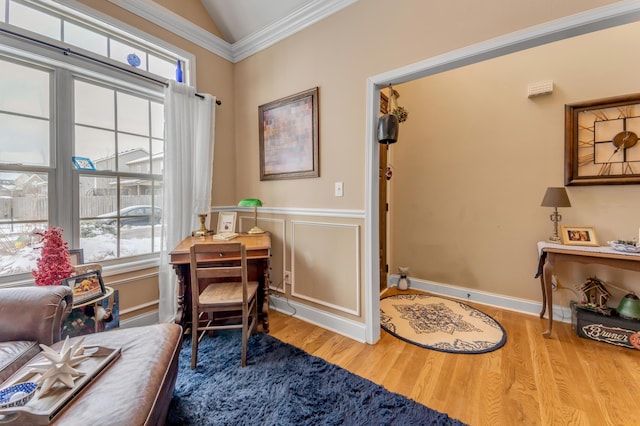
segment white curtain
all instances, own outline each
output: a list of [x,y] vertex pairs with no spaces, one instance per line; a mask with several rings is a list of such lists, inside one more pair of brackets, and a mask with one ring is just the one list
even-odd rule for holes
[[196,95],[196,89],[187,85],[169,81],[165,93],[164,115],[165,119],[164,168],[162,244],[159,277],[159,322],[173,322],[177,311],[177,278],[169,262],[169,253],[181,240],[200,227],[197,214],[208,213],[210,209],[215,121],[215,97],[205,94],[203,99]]

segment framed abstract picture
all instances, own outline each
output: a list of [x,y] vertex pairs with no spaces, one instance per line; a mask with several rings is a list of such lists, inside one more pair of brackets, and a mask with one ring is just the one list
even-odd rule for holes
[[259,138],[260,160],[260,180],[268,180],[319,177],[318,138],[318,87],[300,93],[259,106]]

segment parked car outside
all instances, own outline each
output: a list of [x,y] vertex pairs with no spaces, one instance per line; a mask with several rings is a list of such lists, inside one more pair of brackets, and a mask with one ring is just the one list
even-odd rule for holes
[[97,217],[101,218],[101,222],[110,225],[116,225],[117,223],[118,216],[120,216],[120,226],[148,226],[152,224],[159,224],[161,221],[162,213],[162,209],[158,207],[153,208],[151,205],[137,205],[135,206],[131,206],[120,209],[120,212],[116,211],[100,215]]

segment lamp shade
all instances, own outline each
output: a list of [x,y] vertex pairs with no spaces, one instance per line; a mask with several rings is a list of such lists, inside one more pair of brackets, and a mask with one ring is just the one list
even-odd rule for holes
[[565,187],[548,187],[546,191],[543,199],[541,205],[543,207],[572,207],[566,191]]
[[238,206],[241,207],[260,207],[263,205],[262,204],[261,200],[253,198],[247,198],[239,201]]

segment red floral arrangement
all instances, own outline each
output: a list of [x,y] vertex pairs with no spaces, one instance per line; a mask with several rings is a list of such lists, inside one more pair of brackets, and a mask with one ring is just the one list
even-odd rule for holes
[[43,243],[41,256],[37,263],[37,270],[31,271],[35,279],[35,284],[39,286],[54,285],[60,285],[62,280],[72,276],[74,270],[70,261],[70,256],[68,252],[68,243],[62,237],[62,228],[52,227],[46,231],[34,233],[43,237],[41,241]]

